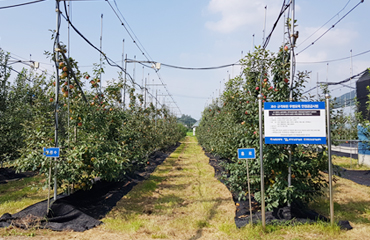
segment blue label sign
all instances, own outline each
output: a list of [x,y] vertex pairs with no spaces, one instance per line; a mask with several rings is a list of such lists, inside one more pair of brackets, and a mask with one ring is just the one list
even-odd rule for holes
[[60,155],[60,148],[56,147],[52,147],[54,148],[43,148],[43,155],[45,155],[47,157],[59,157]]
[[253,148],[241,148],[243,149],[238,149],[238,159],[254,159],[256,158],[255,149]]

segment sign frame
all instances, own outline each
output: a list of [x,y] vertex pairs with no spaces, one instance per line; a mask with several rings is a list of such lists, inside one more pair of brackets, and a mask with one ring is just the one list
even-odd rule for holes
[[327,137],[326,126],[325,102],[266,102],[264,105],[264,122],[265,144],[326,144]]

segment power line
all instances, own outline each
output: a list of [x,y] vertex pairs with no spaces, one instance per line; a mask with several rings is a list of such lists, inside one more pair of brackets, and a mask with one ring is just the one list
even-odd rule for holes
[[[17,61],[11,63],[9,64],[21,63],[30,67],[32,67],[29,63],[33,63],[36,61],[30,60],[26,60],[26,58],[24,58],[8,51],[7,51],[9,54],[9,58],[11,58]],[[38,70],[48,75],[51,75],[47,73],[47,69],[46,68],[42,69],[40,66],[37,70]],[[18,58],[14,57],[14,56],[18,56],[16,57]],[[1,49],[3,50],[3,48],[0,48]],[[45,64],[47,63],[42,63]],[[13,56],[11,55],[15,55]]]
[[[129,26],[127,22],[124,18],[123,16],[122,17],[126,23],[126,24],[124,23],[123,22],[117,12],[113,7],[109,1],[107,0],[106,1],[109,5],[121,23],[121,24],[125,29],[126,31],[129,35],[133,42],[137,47],[145,58],[149,61],[149,59],[144,52],[144,51],[146,52],[147,51],[143,48],[144,50],[140,49],[142,48],[136,43],[139,42],[140,42],[137,38],[133,31],[132,31],[130,27],[131,33],[129,30],[126,26],[127,23],[128,28]],[[120,14],[122,15],[123,14],[119,11],[117,4],[116,5],[116,6]],[[133,36],[134,34],[135,38]]]
[[358,77],[358,76],[363,74],[367,71],[369,70],[365,70],[361,72],[346,79],[339,82],[317,82],[320,84],[333,85],[337,85],[341,84],[342,85],[344,83],[349,81],[354,78]]
[[[144,46],[143,46],[138,38],[126,20],[120,10],[117,4],[116,0],[114,0],[115,5],[123,20],[123,22],[124,20],[126,24],[136,39],[137,41],[141,46],[146,54],[147,57],[151,59],[151,57],[147,51],[146,50]],[[136,43],[136,41],[133,42]]]
[[302,44],[310,38],[321,29],[328,23],[338,15],[339,15],[339,13],[343,11],[347,6],[351,0],[348,0],[348,1],[342,9],[336,14],[326,22],[319,28],[308,37],[300,43],[297,47],[301,46]]
[[239,63],[235,64],[230,64],[218,66],[212,67],[184,67],[172,65],[161,63],[162,66],[166,66],[167,67],[179,69],[186,70],[212,70],[224,68],[230,67],[238,65],[243,65]]
[[281,17],[286,10],[287,9],[288,9],[291,3],[287,4],[285,4],[285,0],[283,2],[283,3],[282,7],[277,19],[273,25],[273,27],[271,31],[267,37],[264,43],[263,44],[263,49],[266,49],[267,45],[268,45],[271,38],[272,34],[274,31]]
[[[129,35],[133,42],[141,52],[144,57],[149,61],[150,61],[151,57],[150,56],[141,43],[138,38],[130,27],[126,20],[124,18],[120,10],[119,9],[117,4],[115,0],[114,0],[116,7],[118,11],[119,12],[129,28],[130,28],[131,32],[129,30],[123,22],[117,12],[108,0],[105,1],[109,4],[109,5],[121,23],[121,24]],[[160,81],[165,89],[167,93],[174,103],[178,109],[181,114],[181,111],[177,104],[174,100],[172,96],[169,92],[162,79],[159,73],[158,74],[158,70],[154,69]],[[140,43],[140,47],[139,45]]]
[[[308,64],[323,63],[333,62],[338,61],[345,60],[351,58],[351,56],[348,56],[350,57],[345,57],[337,59],[323,61],[311,62],[298,62],[296,63],[304,64]],[[369,50],[362,52],[358,54],[352,56],[353,57],[359,56],[370,52],[370,50]]]
[[[339,82],[317,82],[317,84],[328,85],[328,86],[333,85],[341,85],[349,88],[356,89],[354,88],[343,84],[365,73],[368,70],[365,70],[361,72],[346,79]],[[316,86],[312,88],[302,93],[305,94],[319,87],[320,86]]]
[[25,74],[18,71],[9,66],[1,64],[0,66],[4,67],[19,74],[19,75],[23,77],[27,80],[31,82],[33,81],[29,79],[28,79],[26,75]]
[[302,50],[295,55],[297,55],[301,53],[310,47],[319,40],[328,32],[336,26],[336,24],[337,24],[343,19],[356,8],[362,3],[365,1],[363,0],[362,0],[357,4],[342,17],[328,29],[314,41],[309,45]]
[[42,2],[47,0],[36,0],[34,1],[29,2],[18,4],[12,5],[0,7],[0,10],[3,9],[18,7],[31,4]]
[[[235,66],[239,66],[243,64],[238,63],[228,64],[219,66],[209,67],[186,67],[173,65],[162,63],[161,62],[161,66],[165,66],[166,67],[179,69],[186,70],[213,70],[230,67]],[[153,68],[143,63],[150,63],[154,64],[158,62],[152,61],[141,61],[129,59],[126,60],[129,62],[136,62],[148,68]]]
[[188,98],[195,99],[193,98],[198,99],[209,99],[206,97],[198,97],[194,96],[180,95],[176,95],[178,94],[174,95],[175,96],[184,98]]
[[[139,89],[143,89],[145,88],[135,82],[129,73],[128,73],[120,66],[108,57],[107,57],[105,53],[104,53],[98,48],[89,41],[78,29],[74,26],[70,20],[66,7],[66,3],[64,1],[65,13],[66,11],[66,16],[65,16],[62,14],[61,14],[67,22],[69,22],[70,25],[76,33],[92,47],[97,51],[103,55],[109,65],[118,68],[129,76],[129,78],[133,85],[136,85],[141,88]],[[163,106],[158,100],[158,99],[149,92],[148,93],[162,106]]]

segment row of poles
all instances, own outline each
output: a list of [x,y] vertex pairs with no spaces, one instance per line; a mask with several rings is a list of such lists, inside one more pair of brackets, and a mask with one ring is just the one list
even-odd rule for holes
[[[55,8],[56,14],[56,25],[55,40],[53,48],[55,55],[55,64],[56,70],[55,74],[56,78],[55,85],[55,107],[54,111],[55,117],[55,137],[54,135],[55,147],[59,148],[58,135],[59,128],[58,123],[59,95],[59,90],[60,86],[59,79],[59,63],[60,53],[61,49],[59,48],[60,20],[61,13],[60,8],[60,0],[56,0],[56,4]],[[124,69],[124,84],[122,98],[122,108],[126,107],[125,106],[126,90],[126,83],[127,75],[126,77],[127,61],[127,54],[124,60],[124,51],[122,54],[122,69]],[[54,158],[54,188],[53,201],[56,201],[57,197],[57,158]],[[52,173],[52,158],[50,158],[49,177],[48,181],[49,181],[47,212],[49,212],[50,204],[50,189]],[[145,97],[145,106],[146,108],[147,98],[146,94],[148,90],[147,86],[151,86],[164,85],[162,84],[147,84],[145,79],[144,93]],[[102,51],[102,46],[103,20],[103,14],[101,14],[101,25],[100,48],[101,53]],[[102,69],[103,60],[103,56],[104,55],[100,54],[100,66]],[[157,101],[158,92],[157,89],[155,94],[156,102],[156,107],[158,100]],[[100,81],[100,92],[102,89],[102,81]],[[102,72],[100,72],[100,80],[102,80]],[[68,33],[68,49],[69,47],[69,35]],[[124,50],[124,39],[123,41],[123,52]],[[168,96],[163,94],[159,96]],[[123,66],[123,62],[125,62],[125,66]],[[68,127],[69,125],[69,117],[68,119]],[[68,32],[69,30],[69,23],[68,25]],[[148,76],[149,79],[149,73]],[[69,108],[69,102],[68,105]]]

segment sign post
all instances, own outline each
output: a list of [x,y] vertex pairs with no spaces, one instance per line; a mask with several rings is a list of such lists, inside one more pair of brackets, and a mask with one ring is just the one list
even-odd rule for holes
[[326,100],[327,120],[327,136],[328,156],[328,161],[329,167],[328,165],[329,185],[329,190],[330,210],[330,214],[331,224],[333,227],[334,223],[334,207],[333,198],[332,179],[333,169],[331,155],[331,135],[330,116],[330,95],[328,94],[325,95]]
[[251,200],[250,181],[249,172],[248,159],[255,159],[256,156],[254,148],[246,148],[242,149],[238,149],[238,159],[246,159],[247,175],[247,180],[249,201],[250,217],[250,224],[253,225],[252,210]]
[[[44,146],[43,151],[43,155],[47,157],[54,158],[54,160],[55,162],[57,157],[58,159],[60,155],[60,148],[56,147],[50,148],[45,148]],[[50,159],[49,173],[48,184],[48,194],[47,211],[47,215],[48,215],[50,207],[50,190],[51,176],[52,160]],[[54,199],[55,202],[56,198],[56,196]],[[56,188],[55,191],[56,193]]]
[[258,94],[259,112],[259,139],[260,147],[259,151],[260,163],[260,171],[261,191],[261,208],[262,224],[263,230],[265,230],[266,224],[265,205],[265,198],[264,194],[265,190],[264,181],[264,175],[263,156],[263,138],[262,109],[262,100],[263,96],[260,94]]

